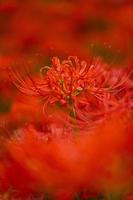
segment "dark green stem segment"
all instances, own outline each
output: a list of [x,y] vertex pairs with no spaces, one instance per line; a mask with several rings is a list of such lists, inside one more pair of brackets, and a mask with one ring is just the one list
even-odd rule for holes
[[70,116],[72,119],[73,125],[74,123],[74,129],[73,127],[74,135],[76,133],[77,135],[78,130],[77,119],[76,118],[76,114],[73,101],[72,100],[69,96],[67,99],[69,107],[70,115]]

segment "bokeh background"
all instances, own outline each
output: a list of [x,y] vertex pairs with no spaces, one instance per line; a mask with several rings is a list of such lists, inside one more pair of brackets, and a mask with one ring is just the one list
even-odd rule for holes
[[52,56],[57,56],[62,59],[63,59],[70,55],[75,55],[82,59],[88,60],[91,57],[100,56],[112,66],[112,64],[118,67],[127,67],[132,68],[133,62],[133,0],[34,0],[0,0],[0,70],[0,125],[1,129],[13,128],[21,125],[24,123],[33,121],[37,123],[41,119],[41,106],[39,107],[34,99],[25,97],[17,91],[10,81],[8,75],[7,68],[12,66],[21,70],[28,67],[33,75],[36,75],[41,67],[49,64]]

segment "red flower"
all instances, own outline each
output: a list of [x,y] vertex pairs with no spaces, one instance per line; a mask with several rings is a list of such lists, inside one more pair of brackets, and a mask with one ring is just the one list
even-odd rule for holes
[[[22,92],[25,94],[30,95],[40,96],[42,97],[50,103],[60,102],[64,104],[64,103],[68,103],[71,100],[75,100],[76,96],[85,91],[89,92],[91,94],[97,95],[97,99],[99,97],[97,92],[101,92],[101,87],[100,87],[105,77],[105,72],[100,64],[95,62],[94,65],[89,65],[89,67],[85,61],[79,62],[79,60],[75,57],[70,57],[66,60],[61,63],[59,59],[55,56],[52,60],[52,66],[50,67],[46,66],[42,68],[41,67],[41,72],[45,71],[46,72],[40,80],[36,81],[31,78],[32,77],[27,77],[28,79],[27,81],[23,80],[23,78],[17,73],[19,72],[12,71],[11,77],[14,83],[20,90]],[[100,85],[97,84],[99,83]]]
[[[87,121],[86,127],[89,126],[96,121],[97,122],[103,118],[105,114],[113,111],[121,107],[125,107],[125,100],[127,85],[128,75],[124,71],[120,72],[119,70],[112,70],[98,59],[94,61],[94,63],[87,64],[84,60],[80,62],[78,58],[70,56],[68,59],[61,62],[56,56],[52,60],[52,65],[41,68],[41,78],[34,80],[28,75],[25,80],[17,71],[10,69],[10,76],[13,82],[20,91],[27,95],[31,95],[39,97],[44,99],[44,109],[46,112],[46,105],[52,105],[57,106],[59,110],[59,108],[64,108],[63,112],[66,111],[70,114],[66,116],[68,121],[73,123],[72,119],[76,119],[76,123],[82,128]],[[66,117],[62,116],[60,112],[60,120],[62,120],[61,117],[66,121]],[[122,91],[124,91],[124,95],[121,95]],[[56,112],[56,118],[58,113]],[[124,98],[124,103],[122,102]]]

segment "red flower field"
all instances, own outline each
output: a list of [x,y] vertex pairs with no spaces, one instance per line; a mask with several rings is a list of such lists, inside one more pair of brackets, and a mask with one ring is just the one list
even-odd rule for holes
[[40,0],[36,1],[30,0],[2,0],[0,3],[0,67],[1,71],[0,76],[0,200],[133,200],[133,65],[133,4],[132,0],[114,1],[116,0],[61,0]]

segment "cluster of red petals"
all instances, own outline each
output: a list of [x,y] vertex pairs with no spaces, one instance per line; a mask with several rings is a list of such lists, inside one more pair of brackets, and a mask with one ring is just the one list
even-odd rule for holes
[[[104,117],[110,113],[120,109],[124,109],[128,107],[130,110],[132,107],[132,92],[133,84],[130,78],[131,72],[129,74],[125,71],[121,69],[114,69],[104,63],[99,59],[93,60],[89,63],[84,61],[80,61],[77,57],[70,56],[68,59],[61,62],[57,57],[53,57],[51,66],[46,66],[40,69],[41,75],[39,78],[34,79],[28,74],[26,78],[19,74],[16,70],[12,69],[10,71],[10,76],[13,82],[20,91],[25,94],[28,95],[36,96],[44,100],[44,113],[48,110],[47,105],[56,107],[56,116],[56,118],[59,112],[60,120],[64,119],[70,122],[72,118],[76,119],[76,123],[81,127],[85,126],[87,127],[92,125],[92,123],[101,121]],[[59,110],[64,109],[62,114],[63,118]],[[64,111],[68,114],[66,118],[64,115]],[[58,108],[58,113],[57,110],[57,106]]]

